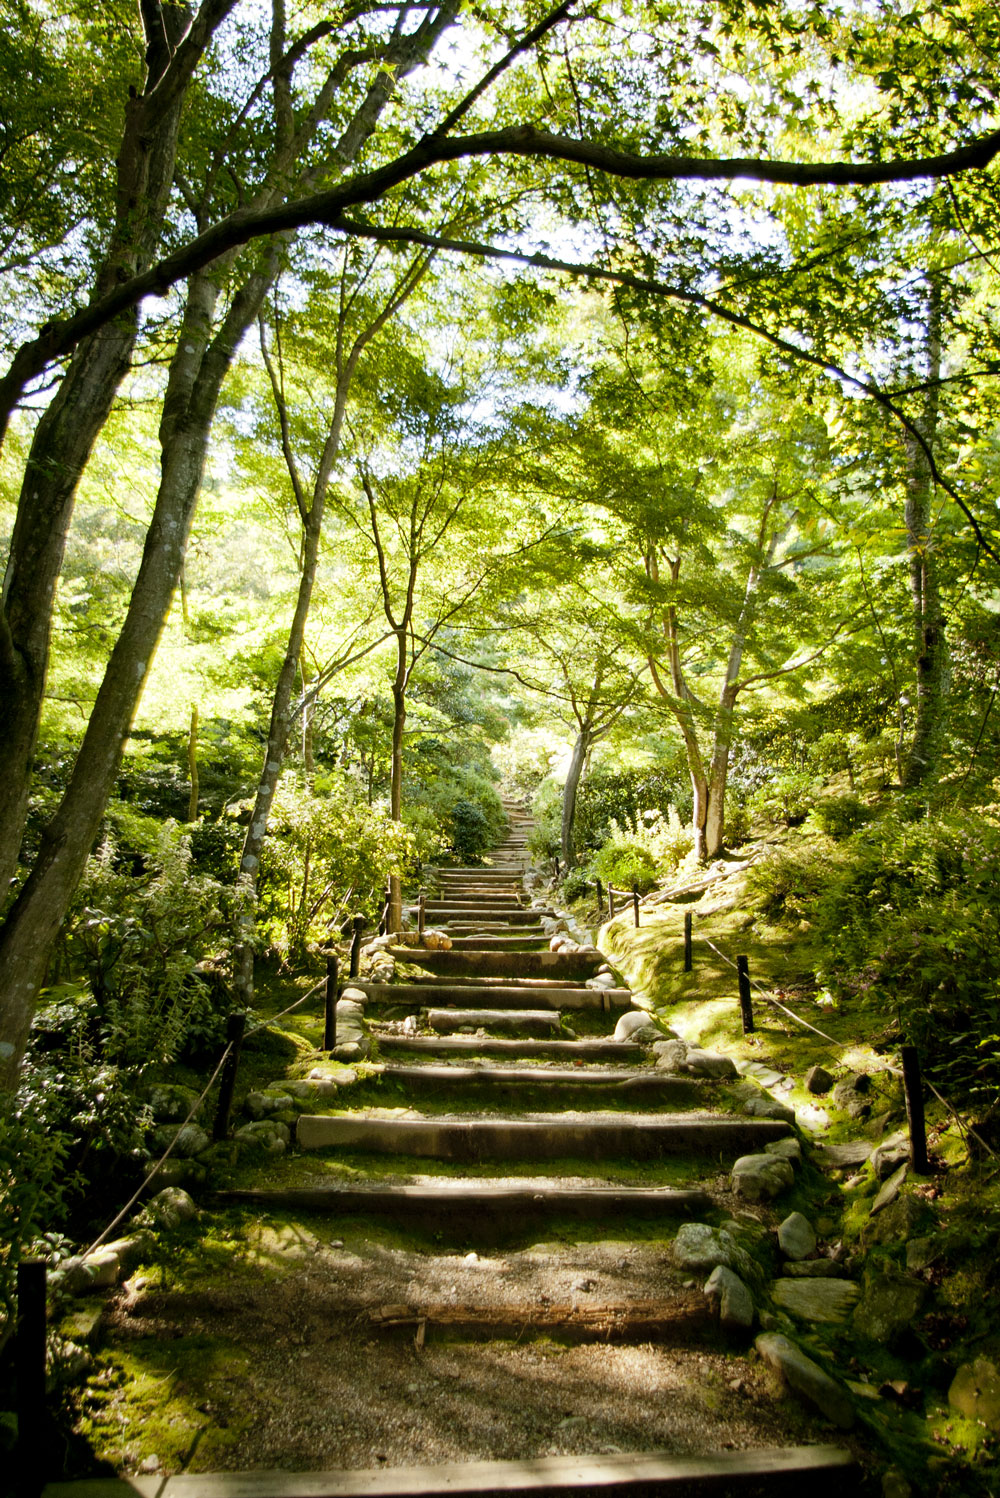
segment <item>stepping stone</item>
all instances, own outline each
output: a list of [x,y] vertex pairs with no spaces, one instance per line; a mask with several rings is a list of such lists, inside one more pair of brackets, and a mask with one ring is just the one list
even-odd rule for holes
[[858,1469],[852,1453],[832,1445],[714,1452],[697,1456],[681,1456],[665,1451],[584,1456],[533,1457],[529,1459],[380,1468],[361,1471],[220,1473],[87,1480],[79,1483],[49,1484],[42,1498],[476,1498],[480,1495],[588,1494],[629,1495],[711,1494],[738,1494],[745,1488],[775,1494],[799,1493],[805,1480],[812,1495],[841,1493],[856,1484]]
[[483,1056],[507,1059],[552,1059],[588,1062],[609,1060],[636,1063],[643,1060],[644,1053],[640,1046],[604,1040],[527,1040],[458,1035],[443,1037],[430,1037],[382,1034],[377,1032],[380,1052],[396,1051],[410,1054]]
[[455,1117],[395,1118],[358,1115],[300,1115],[297,1128],[297,1141],[301,1149],[342,1148],[460,1160],[499,1159],[519,1160],[570,1157],[621,1160],[652,1159],[685,1154],[713,1156],[736,1153],[747,1145],[747,1129],[786,1127],[765,1120],[756,1123],[694,1114],[668,1118],[626,1113],[587,1114],[508,1119]]
[[775,1303],[798,1318],[812,1322],[838,1324],[846,1321],[860,1297],[859,1286],[850,1280],[830,1278],[789,1278],[772,1281],[771,1292]]
[[425,1020],[429,1027],[439,1033],[451,1033],[471,1027],[518,1031],[533,1035],[559,1034],[561,1030],[561,1019],[559,1011],[511,1009],[428,1009]]
[[372,1002],[408,1005],[423,1008],[430,1002],[441,1004],[458,1003],[467,1008],[481,1001],[493,1009],[514,1008],[529,1005],[548,1008],[585,1009],[605,1010],[630,1006],[631,995],[628,989],[596,990],[580,986],[554,986],[542,989],[510,985],[473,989],[467,986],[439,984],[417,986],[406,983],[383,984],[364,982],[359,984]]

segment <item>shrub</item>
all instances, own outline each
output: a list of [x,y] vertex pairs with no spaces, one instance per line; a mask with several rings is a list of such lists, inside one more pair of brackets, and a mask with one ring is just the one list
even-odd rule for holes
[[791,770],[772,778],[755,793],[751,801],[751,808],[776,825],[794,826],[802,823],[823,788],[823,779],[810,772],[799,770]]
[[764,859],[751,865],[746,874],[745,890],[747,899],[770,923],[795,925],[802,920],[814,918],[817,899],[829,880],[831,872],[830,860],[816,840],[793,847],[777,849]]
[[656,864],[649,851],[638,843],[620,836],[600,849],[591,860],[590,868],[594,875],[618,889],[630,890],[636,886],[643,893],[652,888],[656,881]]
[[808,823],[819,831],[838,841],[848,836],[873,819],[875,812],[855,794],[828,796],[820,799],[809,814]]

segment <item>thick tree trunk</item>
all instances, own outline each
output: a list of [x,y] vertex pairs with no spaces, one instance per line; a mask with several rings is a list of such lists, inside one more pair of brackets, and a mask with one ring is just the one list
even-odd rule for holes
[[[910,574],[916,665],[916,699],[913,737],[903,766],[902,784],[909,789],[935,779],[943,749],[946,702],[951,681],[944,614],[940,594],[932,528],[933,480],[926,453],[914,433],[907,432],[905,440],[906,468],[905,520],[910,561]],[[938,391],[941,357],[941,290],[937,277],[931,279],[926,337],[926,357],[929,386],[922,416],[917,424],[925,442],[933,449],[938,423]]]
[[567,871],[575,866],[577,861],[574,834],[575,819],[579,788],[587,756],[591,747],[591,734],[588,726],[583,724],[574,743],[563,793],[561,829],[561,855]]
[[[402,820],[403,746],[406,717],[406,690],[408,682],[407,650],[408,640],[405,631],[397,631],[397,665],[392,685],[393,717],[391,748],[390,815],[394,823]],[[397,932],[402,926],[402,885],[398,875],[391,875],[389,883],[389,909],[388,930]]]
[[[0,901],[15,873],[26,818],[41,705],[46,683],[53,603],[79,480],[130,364],[138,326],[137,309],[130,310],[79,344],[59,388],[36,427],[27,461],[4,577],[0,632],[0,761],[5,767],[5,794],[0,805]],[[93,289],[95,300],[150,264],[158,242],[172,182],[179,122],[188,82],[212,30],[188,40],[189,55],[182,61],[175,53],[170,81],[171,52],[190,22],[190,7],[177,4],[143,17],[148,24],[147,77],[142,95],[128,100],[122,144],[117,161],[116,216],[107,252]],[[235,1],[214,6],[220,19]]]

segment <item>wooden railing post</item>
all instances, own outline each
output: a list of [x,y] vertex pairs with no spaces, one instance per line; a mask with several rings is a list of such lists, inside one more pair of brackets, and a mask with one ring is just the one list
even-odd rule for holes
[[365,923],[364,915],[355,915],[352,924],[352,938],[350,956],[349,977],[354,978],[359,977],[360,967],[360,951],[362,935]]
[[748,967],[748,957],[744,955],[737,955],[737,966],[739,993],[743,1033],[748,1034],[754,1032],[755,1028],[752,1003],[752,995]]
[[613,885],[609,883],[608,887],[609,919],[614,919],[616,912],[615,908],[614,891]]
[[426,897],[425,892],[421,891],[418,902],[418,935],[420,940],[423,940],[426,923]]
[[684,913],[684,972],[691,972],[693,968],[692,923],[692,914],[689,910]]
[[632,891],[632,899],[634,915],[634,924],[637,929],[640,927],[640,898],[638,888],[634,885]]
[[17,1319],[15,1353],[15,1395],[18,1424],[16,1492],[24,1498],[34,1498],[41,1490],[47,1475],[46,1388],[46,1265],[43,1259],[27,1259],[19,1263],[17,1270]]
[[916,1046],[904,1045],[901,1049],[906,1110],[910,1139],[910,1164],[915,1174],[929,1174],[923,1094],[918,1052]]
[[603,913],[603,892],[601,880],[598,878],[596,881],[596,888],[598,911],[599,915]]
[[336,1046],[336,1008],[339,990],[339,959],[335,954],[327,957],[327,968],[325,992],[325,1016],[323,1050],[329,1052]]
[[228,1134],[242,1043],[246,1025],[246,1013],[234,1012],[229,1015],[227,1022],[226,1039],[229,1050],[221,1074],[219,1096],[212,1137],[217,1141],[225,1140]]

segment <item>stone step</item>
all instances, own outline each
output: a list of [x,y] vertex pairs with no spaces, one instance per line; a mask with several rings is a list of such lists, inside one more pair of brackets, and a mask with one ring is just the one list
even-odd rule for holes
[[465,1161],[577,1158],[625,1161],[683,1155],[732,1157],[763,1148],[765,1143],[789,1135],[791,1126],[781,1121],[693,1114],[667,1118],[625,1113],[595,1114],[591,1113],[496,1119],[445,1116],[418,1118],[336,1115],[300,1115],[297,1126],[297,1141],[302,1150],[337,1148]]
[[[523,988],[532,992],[560,987],[576,989],[585,987],[585,981],[574,982],[570,980],[544,977],[472,976],[455,975],[447,979],[447,987],[477,990],[487,988]],[[406,979],[406,984],[414,986],[436,986],[441,984],[441,978],[428,974],[418,974]],[[368,980],[363,980],[358,986],[364,987]]]
[[352,980],[350,985],[364,991],[372,1002],[410,1004],[420,1009],[431,1003],[438,1005],[457,1003],[469,1008],[480,1002],[491,1009],[523,1007],[527,1005],[549,1008],[585,1009],[630,1008],[632,1001],[629,989],[591,989],[580,985],[539,988],[514,985],[485,985],[475,988],[457,984],[433,983],[429,984],[385,983]]
[[549,940],[545,935],[533,936],[527,934],[523,936],[483,936],[453,937],[451,950],[459,952],[467,951],[498,952],[508,951],[513,952],[540,947]]
[[521,942],[531,939],[548,941],[549,935],[540,924],[500,922],[495,920],[478,921],[468,918],[460,920],[452,919],[437,923],[452,939],[474,935],[487,936],[497,936],[508,934]]
[[549,1094],[564,1101],[569,1093],[577,1093],[584,1097],[598,1095],[616,1100],[657,1103],[675,1107],[688,1106],[704,1100],[704,1085],[693,1079],[667,1075],[652,1068],[588,1068],[572,1066],[504,1066],[486,1063],[470,1065],[389,1063],[380,1068],[385,1081],[403,1084],[412,1092],[431,1091],[437,1096],[448,1089],[479,1089],[492,1096],[529,1091],[539,1098]]
[[[516,895],[489,892],[480,898],[466,899],[455,896],[444,899],[425,899],[425,911],[427,915],[472,912],[479,913],[487,911],[506,915],[510,913],[520,914],[531,919],[539,920],[543,913],[540,909],[528,909]],[[410,904],[410,909],[417,908]]]
[[480,1056],[504,1059],[569,1060],[582,1067],[594,1062],[640,1063],[644,1057],[643,1049],[637,1044],[600,1039],[552,1040],[498,1038],[461,1035],[441,1036],[416,1036],[384,1033],[376,1028],[380,1053],[401,1053],[407,1055],[458,1056]]
[[415,964],[439,976],[522,978],[527,977],[556,977],[566,980],[584,980],[594,976],[604,961],[603,955],[596,951],[559,952],[547,951],[516,951],[469,949],[430,950],[390,947],[386,951],[395,959]]
[[594,1181],[541,1178],[500,1179],[417,1176],[407,1180],[328,1182],[279,1188],[246,1188],[213,1192],[208,1200],[215,1207],[243,1201],[262,1210],[310,1210],[334,1216],[351,1213],[402,1217],[406,1222],[436,1222],[456,1218],[466,1241],[485,1232],[492,1238],[498,1229],[517,1232],[521,1226],[554,1215],[618,1224],[625,1213],[657,1219],[700,1216],[714,1206],[710,1193],[698,1188],[632,1187]]
[[425,1018],[427,1026],[438,1033],[446,1034],[469,1028],[488,1028],[493,1030],[510,1031],[536,1036],[557,1035],[561,1032],[561,1017],[558,1011],[514,1009],[434,1009],[427,1009]]

